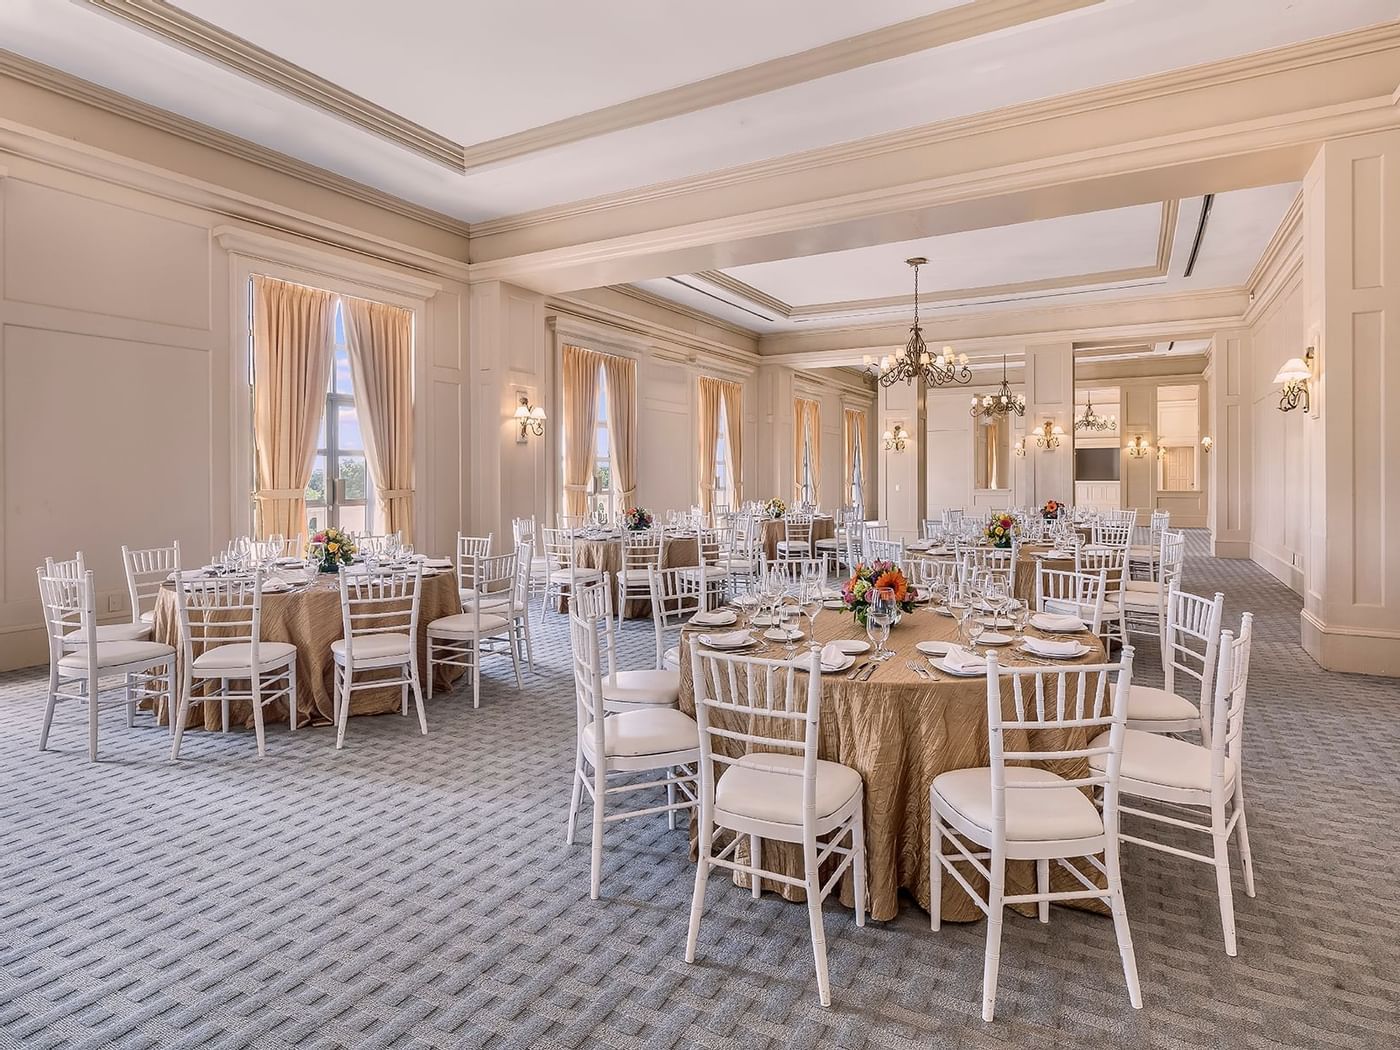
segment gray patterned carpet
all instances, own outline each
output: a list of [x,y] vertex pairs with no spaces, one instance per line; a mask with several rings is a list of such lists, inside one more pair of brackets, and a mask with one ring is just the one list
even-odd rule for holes
[[[1250,821],[1260,896],[1247,900],[1236,877],[1240,956],[1224,956],[1211,869],[1179,859],[1128,850],[1124,870],[1146,1008],[1129,1008],[1108,921],[1056,908],[1050,926],[1008,916],[996,1023],[979,1020],[983,925],[946,925],[934,936],[913,904],[895,922],[858,928],[838,905],[826,911],[834,1008],[818,1007],[804,908],[712,882],[699,965],[681,959],[691,881],[684,830],[668,834],[660,817],[610,827],[603,901],[588,901],[588,849],[562,845],[575,724],[561,617],[539,631],[540,670],[520,696],[497,667],[476,711],[458,694],[431,702],[429,738],[397,715],[352,721],[344,753],[333,752],[333,732],[270,730],[270,757],[259,762],[250,733],[186,735],[185,762],[169,765],[165,731],[106,715],[101,765],[87,764],[82,712],[61,710],[48,754],[36,752],[44,680],[35,671],[0,675],[0,1046],[49,1047],[933,1047],[1394,1047],[1400,1044],[1400,894],[1396,873],[1400,792],[1396,682],[1321,673],[1298,647],[1298,601],[1252,563],[1211,561],[1197,533],[1187,575],[1193,590],[1226,592],[1230,623],[1251,608],[1257,625],[1247,726]],[[634,667],[651,657],[650,625],[626,632]],[[1142,679],[1159,677],[1145,656]]]

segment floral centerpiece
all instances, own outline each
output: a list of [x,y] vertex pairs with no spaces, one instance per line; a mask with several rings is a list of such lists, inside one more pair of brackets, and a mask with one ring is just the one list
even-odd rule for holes
[[773,519],[780,519],[786,514],[787,506],[784,501],[776,497],[774,497],[767,502],[764,507],[764,512],[767,517]]
[[309,556],[318,563],[320,572],[325,573],[337,572],[341,565],[350,565],[358,551],[357,545],[349,535],[340,529],[333,527],[329,527],[313,535],[309,545]]
[[912,589],[902,571],[891,562],[883,560],[857,564],[853,574],[842,587],[841,598],[846,608],[852,612],[857,623],[864,627],[872,596],[871,591],[876,588],[888,588],[894,591],[897,613],[911,612],[914,608]]
[[1055,500],[1051,499],[1046,501],[1041,510],[1042,516],[1048,520],[1053,520],[1059,517],[1063,508],[1062,504]]
[[650,529],[654,523],[654,518],[650,511],[640,507],[634,507],[627,510],[624,515],[622,521],[624,528],[630,531],[639,531]]
[[1010,548],[1018,529],[1015,519],[1010,513],[1004,512],[992,515],[989,519],[984,531],[985,539],[991,546],[1001,548]]

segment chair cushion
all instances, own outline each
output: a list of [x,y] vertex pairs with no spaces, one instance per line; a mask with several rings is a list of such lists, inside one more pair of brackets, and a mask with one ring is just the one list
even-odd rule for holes
[[[634,757],[699,749],[698,727],[694,719],[671,707],[658,707],[653,709],[642,709],[607,715],[603,723],[605,757]],[[583,750],[591,760],[594,754],[593,723],[589,723],[582,732]]]
[[598,579],[602,575],[598,569],[580,567],[572,571],[567,569],[555,570],[549,574],[550,583],[563,584],[568,584],[575,580],[582,582]]
[[1149,594],[1156,596],[1160,591],[1160,585],[1157,581],[1149,580],[1128,579],[1125,583],[1124,589],[1129,592]]
[[155,619],[155,608],[142,612],[139,619],[144,623],[149,624],[153,624]]
[[619,570],[616,574],[618,581],[624,584],[645,585],[649,580],[649,574],[646,568],[633,567]]
[[663,663],[666,668],[679,673],[680,669],[680,645],[676,645],[665,650],[663,654]]
[[430,622],[427,630],[434,635],[472,636],[478,633],[483,636],[505,632],[509,626],[509,620],[497,612],[482,612],[478,615],[468,612],[441,617]]
[[[96,656],[98,668],[137,664],[143,661],[150,665],[162,662],[172,657],[175,651],[171,646],[151,641],[128,641],[98,642]],[[86,672],[88,668],[88,649],[83,647],[65,655],[59,661],[58,667],[65,672]]]
[[1154,612],[1161,608],[1160,597],[1156,591],[1146,592],[1130,589],[1122,592],[1122,603],[1124,608],[1132,610]]
[[[731,574],[722,567],[715,565],[705,565],[703,575],[706,582],[717,582],[729,578]],[[680,575],[687,580],[699,580],[701,567],[697,566],[689,566],[681,569]]]
[[[387,633],[383,634],[358,636],[351,639],[350,654],[357,659],[375,659],[396,656],[408,656],[412,651],[412,641],[407,635]],[[347,652],[346,639],[340,638],[331,642],[331,649],[334,654],[343,656]]]
[[615,672],[615,684],[611,684],[604,678],[602,693],[605,700],[622,703],[668,705],[677,704],[680,690],[680,674],[678,670],[633,670]]
[[1134,684],[1130,688],[1127,707],[1127,720],[1135,722],[1174,722],[1199,719],[1199,711],[1191,701],[1165,689]]
[[[1127,729],[1124,734],[1124,749],[1120,770],[1120,789],[1128,793],[1152,797],[1154,787],[1209,792],[1211,751],[1205,747],[1173,737],[1136,729]],[[1234,762],[1227,757],[1224,770],[1224,787],[1228,790],[1234,782]],[[1104,756],[1090,756],[1090,766],[1098,771],[1106,767]],[[1107,733],[1101,733],[1090,744],[1096,747],[1106,745]]]
[[[196,670],[214,670],[218,669],[245,670],[251,668],[252,648],[250,642],[224,644],[208,649],[195,659],[192,666]],[[259,644],[260,667],[267,667],[279,664],[296,655],[296,646],[290,643],[264,641]]]
[[839,541],[835,538],[824,538],[815,541],[815,546],[820,549],[829,550],[835,550],[839,548]]
[[[1073,787],[1041,787],[1017,791],[1012,784],[1051,784],[1064,779],[1049,771],[1034,767],[1007,766],[1005,770],[1007,789],[1005,796],[1007,841],[1024,842],[1087,838],[1103,834],[1104,828],[1100,814],[1083,790]],[[990,767],[951,770],[933,778],[933,791],[949,807],[970,823],[991,833],[993,817]]]
[[[152,625],[149,621],[139,623],[122,623],[99,625],[96,629],[96,638],[97,642],[132,641],[147,641],[151,639]],[[86,643],[86,633],[80,628],[65,634],[63,640],[66,645]]]
[[776,543],[776,548],[782,550],[806,550],[810,548],[810,544],[802,541],[795,541],[781,540]]
[[[793,825],[802,825],[803,759],[800,755],[761,752],[746,755],[724,770],[716,785],[715,806],[718,811],[760,820]],[[849,766],[818,759],[816,766],[815,815],[819,819],[841,810],[863,786],[860,774]],[[761,767],[772,767],[794,770],[793,774],[774,772]]]

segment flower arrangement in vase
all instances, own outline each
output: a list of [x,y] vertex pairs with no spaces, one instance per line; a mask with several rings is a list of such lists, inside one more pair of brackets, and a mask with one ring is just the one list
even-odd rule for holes
[[627,510],[624,515],[622,521],[624,528],[630,531],[639,531],[650,529],[654,523],[654,518],[650,511],[640,507],[634,507]]
[[764,507],[764,512],[767,517],[771,519],[780,519],[784,517],[787,510],[787,504],[779,498],[775,497],[768,500]]
[[1053,520],[1059,517],[1064,506],[1058,501],[1052,499],[1046,501],[1041,510],[1042,516],[1048,520]]
[[841,595],[842,601],[846,608],[853,613],[855,621],[864,627],[869,609],[872,589],[887,588],[894,592],[897,611],[896,622],[900,614],[913,611],[914,605],[912,591],[907,579],[901,570],[890,561],[881,560],[857,564],[851,578],[842,586]]
[[1018,531],[1018,527],[1014,518],[1010,513],[1003,512],[994,515],[989,519],[984,531],[985,540],[992,546],[999,548],[1010,548]]
[[319,571],[323,573],[337,572],[340,566],[351,564],[358,550],[355,540],[339,528],[329,527],[312,535],[308,549],[310,556],[318,563]]

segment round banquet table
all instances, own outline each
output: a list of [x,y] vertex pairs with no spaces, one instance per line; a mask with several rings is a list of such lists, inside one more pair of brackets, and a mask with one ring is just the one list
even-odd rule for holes
[[[306,586],[284,593],[264,593],[261,614],[261,641],[289,642],[297,646],[297,724],[332,724],[334,669],[330,643],[343,637],[338,578],[335,574],[320,574]],[[444,568],[422,578],[417,645],[418,667],[425,698],[427,694],[427,625],[435,619],[462,612],[455,572]],[[153,627],[153,639],[175,647],[178,661],[183,655],[174,585],[166,583],[158,594]],[[395,688],[355,690],[352,694],[351,716],[401,712],[401,690]],[[222,727],[221,704],[211,702],[191,706],[191,725],[217,730]],[[440,664],[435,670],[434,691],[447,690],[465,669]],[[230,705],[230,725],[252,726],[251,702],[234,700]],[[263,709],[267,724],[287,723],[287,702],[278,699]],[[169,716],[163,700],[156,700],[157,723],[164,725]],[[366,680],[376,675],[393,677],[391,670],[363,672]],[[177,667],[177,682],[183,670]],[[200,687],[196,679],[196,696]]]
[[[1027,543],[1019,546],[1015,569],[1014,592],[1016,597],[1027,602],[1031,609],[1035,608],[1037,566],[1042,563],[1049,569],[1073,571],[1075,563],[1074,557],[1050,558],[1044,556],[1053,548],[1047,543]],[[924,550],[909,548],[906,553],[909,558],[952,559],[955,553],[949,548],[938,547]]]
[[[621,569],[624,537],[620,535],[601,538],[582,537],[574,541],[576,564],[580,567],[596,568],[612,576],[614,583],[613,599],[616,604],[617,592],[616,576]],[[662,568],[699,565],[699,544],[695,534],[680,533],[673,535],[663,533]],[[623,612],[624,618],[650,617],[651,613],[649,600],[633,598],[628,601]],[[567,611],[567,600],[561,597],[559,607],[561,612]]]
[[[762,522],[762,528],[760,540],[764,555],[770,562],[776,559],[777,543],[785,538],[785,519],[764,518]],[[814,517],[812,524],[811,539],[814,546],[817,540],[834,538],[836,534],[835,519],[829,516],[820,515]]]
[[[886,643],[897,655],[881,664],[866,682],[848,681],[844,672],[823,676],[818,757],[848,765],[861,774],[864,784],[869,913],[873,919],[890,920],[898,914],[900,889],[909,892],[925,910],[929,910],[930,784],[943,771],[990,765],[986,677],[958,678],[930,667],[935,681],[923,680],[905,666],[908,658],[930,665],[913,647],[923,639],[956,640],[955,621],[925,607],[905,615]],[[1103,645],[1091,633],[1074,635],[1092,650],[1077,660],[1051,661],[1035,659],[1011,646],[997,649],[1002,664],[1022,666],[1091,664],[1104,660]],[[940,915],[945,921],[974,921],[984,916],[954,878],[943,879]],[[1051,750],[1085,745],[1085,730],[1008,736],[1007,748]],[[815,641],[866,637],[848,612],[823,609],[815,622]],[[801,879],[803,872],[801,845],[764,842],[763,863],[771,869]],[[682,633],[680,710],[695,714],[690,649],[695,631]],[[1035,862],[1009,862],[1005,871],[1007,895],[1035,891]],[[1088,774],[1084,760],[1052,760],[1045,767],[1070,779]],[[1083,889],[1068,873],[1052,865],[1052,890]],[[767,880],[762,886],[792,900],[805,900],[804,889]],[[842,877],[838,898],[847,907],[855,906],[850,871]],[[1069,905],[1102,913],[1107,911],[1099,901],[1072,901]],[[966,866],[971,883],[985,894],[985,882]],[[780,645],[757,654],[770,659],[783,657]],[[710,716],[718,722],[737,716],[717,710]],[[691,820],[692,851],[698,834],[698,821]],[[836,859],[823,866],[821,878],[827,879]],[[747,886],[749,876],[736,872],[735,882]],[[1100,877],[1090,867],[1080,865],[1091,880]],[[1035,905],[1020,905],[1026,915],[1035,914]],[[746,835],[738,848],[747,855]]]

